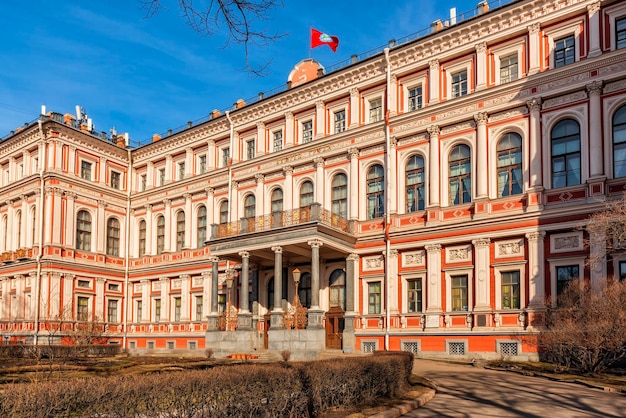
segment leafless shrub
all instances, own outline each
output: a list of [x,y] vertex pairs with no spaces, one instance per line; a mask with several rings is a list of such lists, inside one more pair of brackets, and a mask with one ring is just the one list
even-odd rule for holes
[[280,352],[280,354],[283,360],[283,361],[288,362],[291,356],[291,351],[287,350],[284,350]]
[[205,349],[204,353],[207,358],[210,359],[213,357],[214,353],[213,349],[209,348],[208,348],[206,349]]

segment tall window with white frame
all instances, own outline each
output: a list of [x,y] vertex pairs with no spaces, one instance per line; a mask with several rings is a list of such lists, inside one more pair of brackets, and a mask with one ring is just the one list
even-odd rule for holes
[[156,322],[160,322],[161,318],[161,300],[162,299],[158,298],[154,300],[154,321]]
[[220,166],[224,168],[228,167],[229,163],[230,155],[230,149],[228,148],[223,148],[222,151],[222,166]]
[[256,147],[254,138],[253,139],[246,142],[246,159],[249,160],[253,159],[255,156]]
[[331,205],[332,213],[341,217],[347,218],[347,177],[344,173],[339,173],[333,177],[331,188]]
[[137,323],[141,322],[143,313],[143,304],[142,300],[136,300],[135,309],[135,322]]
[[173,318],[175,322],[180,322],[181,320],[182,306],[182,298],[180,297],[175,297],[174,300],[174,318]]
[[573,34],[568,36],[558,39],[554,41],[554,67],[557,68],[574,63],[575,61],[575,37]]
[[420,313],[423,311],[422,302],[422,280],[418,278],[419,279],[413,279],[407,280],[407,309],[409,313]]
[[424,194],[425,190],[424,160],[422,156],[416,154],[409,158],[406,165],[406,203],[407,213],[411,213],[424,210],[425,206]]
[[571,119],[566,119],[557,123],[551,131],[552,186],[554,188],[564,187],[568,186],[581,184],[581,164],[580,141],[580,129],[578,123]]
[[138,244],[138,256],[141,257],[145,255],[146,253],[146,238],[147,228],[146,221],[142,219],[139,223]]
[[219,216],[220,216],[219,221],[220,224],[225,224],[229,222],[228,215],[228,201],[224,201],[220,204],[219,209],[220,207]]
[[110,186],[115,189],[118,190],[120,189],[121,181],[121,175],[119,172],[111,171],[110,176]]
[[202,295],[199,295],[195,296],[195,320],[198,321],[202,321],[203,317],[202,313],[203,309],[203,297]]
[[376,164],[368,170],[367,179],[367,213],[368,219],[373,219],[382,217],[384,214],[384,186],[384,168],[380,165]]
[[613,135],[613,178],[626,177],[626,106],[623,106],[617,110],[613,117],[612,127]]
[[518,78],[518,57],[517,53],[500,58],[500,83],[502,84],[517,80]]
[[468,311],[468,277],[465,273],[461,275],[455,275],[451,276],[451,311]]
[[408,111],[414,111],[422,108],[423,104],[422,86],[420,85],[408,89]]
[[281,188],[277,188],[272,191],[271,196],[271,202],[272,224],[273,227],[277,227],[282,225],[283,199],[283,192]]
[[165,168],[160,168],[158,171],[159,182],[159,186],[161,186],[165,185]]
[[615,32],[616,48],[619,49],[626,47],[626,17],[622,17],[615,20]]
[[197,215],[197,248],[203,247],[205,242],[207,238],[207,211],[206,206],[202,205],[198,208]]
[[332,133],[340,133],[345,131],[346,129],[346,111],[344,110],[339,110],[334,113],[334,132]]
[[457,98],[466,95],[468,91],[468,82],[467,71],[465,70],[452,74],[451,79],[451,98]]
[[279,151],[283,149],[283,130],[273,131],[273,152],[275,152]]
[[178,163],[178,180],[183,180],[185,177],[185,162],[182,162]]
[[314,192],[313,183],[310,181],[306,181],[301,184],[300,190],[300,207],[302,208],[307,207],[313,204],[314,198]]
[[91,163],[87,161],[81,161],[81,171],[80,175],[82,179],[87,180],[91,180],[92,178],[92,163]]
[[156,252],[158,256],[163,253],[165,246],[165,219],[162,215],[157,218],[156,247]]
[[522,143],[520,135],[516,133],[506,133],[500,140],[497,145],[497,170],[498,180],[497,184],[498,190],[498,197],[516,195],[522,193]]
[[185,244],[185,214],[182,210],[177,213],[176,234],[176,251],[181,251]]
[[118,313],[117,315],[118,309],[117,310],[118,305],[118,301],[116,300],[109,299],[107,303],[107,322],[110,323],[114,323],[118,322]]
[[112,217],[107,220],[107,246],[106,251],[107,255],[115,256],[119,256],[120,232],[120,223],[118,219]]
[[470,148],[466,145],[461,144],[454,147],[450,153],[449,162],[449,201],[450,205],[457,205],[471,202],[471,169]]
[[206,155],[201,155],[199,158],[199,174],[202,174],[206,172]]
[[256,214],[256,200],[254,195],[250,194],[245,198],[244,203],[244,217],[248,219],[255,218]]
[[345,271],[342,269],[335,269],[331,274],[329,278],[329,305],[331,310],[345,310]]
[[140,174],[140,191],[144,192],[147,188],[147,176],[146,174],[142,174],[141,176]]
[[381,314],[381,289],[382,289],[380,280],[375,282],[368,282],[368,314]]
[[77,315],[76,319],[79,321],[86,321],[90,318],[88,316],[89,314],[89,298],[87,297],[82,296],[78,296],[77,301]]
[[91,215],[86,210],[82,210],[77,213],[76,232],[76,250],[90,251],[91,247]]
[[382,120],[382,98],[379,97],[377,98],[369,101],[369,119],[370,123],[378,122],[378,121]]
[[580,266],[576,264],[576,265],[557,266],[555,270],[556,274],[556,279],[557,305],[559,302],[559,297],[567,288],[569,286],[576,282],[579,278],[580,270],[579,272]]
[[307,143],[312,141],[313,137],[313,125],[312,120],[309,120],[302,122],[302,143]]
[[502,309],[520,309],[520,273],[519,270],[516,271],[501,272],[501,303]]

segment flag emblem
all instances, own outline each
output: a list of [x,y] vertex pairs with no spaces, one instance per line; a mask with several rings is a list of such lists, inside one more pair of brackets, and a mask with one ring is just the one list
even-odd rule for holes
[[311,31],[311,49],[323,45],[327,45],[331,48],[334,53],[339,45],[339,40],[337,36],[332,36],[312,28]]

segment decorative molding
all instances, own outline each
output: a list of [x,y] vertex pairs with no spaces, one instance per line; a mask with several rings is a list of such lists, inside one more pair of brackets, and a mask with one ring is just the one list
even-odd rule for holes
[[402,263],[403,267],[417,266],[421,266],[425,265],[425,250],[418,250],[420,251],[406,252],[402,252]]
[[503,258],[519,256],[524,256],[524,239],[518,239],[516,240],[497,241],[496,245],[495,258]]
[[378,270],[382,269],[384,256],[380,255],[379,256],[375,256],[363,257],[363,271],[369,271]]
[[550,249],[552,253],[560,253],[574,251],[579,251],[583,250],[583,231],[577,231],[571,233],[555,234],[550,236]]
[[471,261],[472,253],[471,247],[469,244],[464,246],[446,247],[445,254],[446,254],[445,258],[447,263],[455,263],[462,262]]
[[558,107],[568,103],[576,102],[587,99],[587,93],[584,91],[574,92],[569,94],[561,95],[557,97],[550,99],[545,100],[543,104],[543,110],[549,109],[554,107]]

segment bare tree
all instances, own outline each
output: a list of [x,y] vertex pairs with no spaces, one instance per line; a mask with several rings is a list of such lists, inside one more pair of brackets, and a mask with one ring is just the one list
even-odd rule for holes
[[[178,6],[188,26],[198,33],[204,36],[213,36],[219,33],[225,33],[227,37],[225,47],[235,43],[243,45],[245,53],[245,69],[254,76],[264,76],[271,60],[259,65],[255,65],[251,62],[250,51],[254,46],[265,46],[284,36],[285,33],[273,33],[264,28],[259,28],[259,22],[270,20],[272,11],[279,7],[283,7],[282,0],[201,0],[194,2],[194,0],[178,0]],[[148,18],[154,16],[164,7],[165,0],[139,0]]]
[[611,201],[606,204],[605,210],[596,213],[590,216],[588,223],[584,228],[588,234],[587,242],[586,243],[590,250],[589,263],[592,266],[605,263],[607,257],[616,257],[626,254],[626,196],[618,201]]

